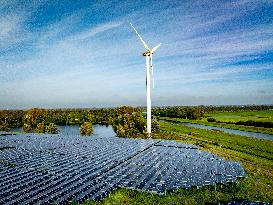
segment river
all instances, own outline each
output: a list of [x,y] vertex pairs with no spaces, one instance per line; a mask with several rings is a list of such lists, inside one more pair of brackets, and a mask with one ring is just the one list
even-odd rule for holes
[[269,140],[273,141],[273,135],[269,134],[260,133],[245,131],[238,130],[226,128],[222,128],[218,127],[210,126],[203,125],[191,123],[181,122],[177,122],[165,120],[162,120],[162,121],[176,124],[180,124],[186,126],[203,129],[211,130],[215,130],[222,131],[226,133],[234,134],[248,137],[252,137],[257,138]]

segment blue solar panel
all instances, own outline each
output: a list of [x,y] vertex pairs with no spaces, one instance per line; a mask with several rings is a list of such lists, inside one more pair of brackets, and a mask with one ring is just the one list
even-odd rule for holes
[[234,182],[239,177],[246,177],[245,173],[240,163],[231,161],[227,161],[211,153],[198,150],[196,146],[186,144],[174,141],[162,140],[152,140],[115,138],[71,136],[27,134],[5,135],[0,135],[0,158],[4,163],[0,164],[0,185],[1,204],[39,204],[58,203],[62,204],[72,200],[80,202],[88,198],[97,200],[101,199],[117,187],[123,187],[160,194],[168,190],[175,190],[182,188],[198,187],[220,183]]

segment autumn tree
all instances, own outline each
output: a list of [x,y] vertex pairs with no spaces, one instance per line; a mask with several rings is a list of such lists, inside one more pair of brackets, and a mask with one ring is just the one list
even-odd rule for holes
[[40,123],[38,123],[36,128],[36,132],[39,133],[45,133],[46,131],[46,126],[44,122]]
[[47,127],[46,125],[46,129],[47,133],[52,134],[56,134],[60,131],[59,130],[56,124],[52,123],[50,123]]
[[[146,120],[142,114],[140,109],[126,106],[117,109],[116,114],[116,115],[113,119],[112,125],[114,130],[119,137],[129,137],[127,138],[133,137],[142,136],[146,135]],[[152,128],[153,132],[155,132],[159,130],[159,125],[155,118],[152,121]]]
[[81,135],[85,135],[88,136],[86,135],[90,136],[92,134],[93,130],[93,126],[91,122],[84,122],[80,127],[80,133]]

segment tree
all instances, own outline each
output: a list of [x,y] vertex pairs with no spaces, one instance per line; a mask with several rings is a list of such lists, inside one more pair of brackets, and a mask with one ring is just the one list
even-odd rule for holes
[[46,131],[46,127],[43,121],[42,123],[38,123],[36,128],[36,132],[39,133],[45,133]]
[[28,133],[30,133],[32,129],[31,125],[27,123],[24,123],[23,128],[23,132]]
[[4,123],[0,125],[0,131],[4,131],[7,132],[11,131],[11,127],[10,129],[7,123]]
[[216,119],[214,118],[207,118],[207,121],[210,122],[216,122]]
[[[29,132],[34,129],[36,129],[38,123],[40,123],[44,121],[46,113],[46,110],[37,108],[32,108],[34,109],[27,110],[25,115],[24,116],[23,121],[24,123],[23,128],[25,132]],[[24,128],[25,126],[25,130]]]
[[59,130],[56,124],[52,123],[51,123],[47,126],[46,127],[46,131],[50,134],[56,134],[60,131]]
[[[129,107],[123,106],[125,107],[118,108],[116,112],[116,115],[113,117],[112,124],[114,130],[119,137],[127,137],[129,138],[141,135],[144,136],[146,133],[146,121],[144,117],[141,112],[141,110],[137,108]],[[159,129],[159,125],[155,118],[152,121],[152,128],[153,132],[155,132]]]
[[158,132],[160,128],[160,127],[159,123],[157,119],[152,119],[152,132],[155,133],[153,132]]
[[84,122],[80,127],[80,134],[83,135],[90,136],[93,132],[93,126],[91,122]]

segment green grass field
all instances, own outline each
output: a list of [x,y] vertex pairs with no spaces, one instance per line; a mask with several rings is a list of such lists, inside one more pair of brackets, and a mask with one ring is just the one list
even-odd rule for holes
[[[257,122],[273,122],[273,110],[267,110],[265,111],[255,111],[233,112],[223,112],[207,113],[203,118],[196,120],[183,119],[179,118],[175,118],[161,117],[160,119],[175,121],[180,122],[186,122],[205,125],[233,129],[241,130],[243,131],[258,132],[268,134],[272,134],[273,136],[273,128],[258,127],[252,126],[248,126],[235,124],[231,124],[241,121],[247,121],[251,120]],[[218,122],[208,122],[207,119],[209,118],[213,118]]]
[[176,118],[160,117],[161,120],[167,120],[177,122],[185,122],[198,124],[211,126],[225,128],[238,130],[245,131],[261,133],[268,134],[272,134],[273,136],[273,128],[256,127],[252,126],[246,126],[242,125],[230,124],[222,122],[223,123],[213,122],[208,122],[206,117],[200,120],[192,120],[186,119]]
[[[211,113],[205,114],[205,117],[198,121],[196,123],[226,128],[242,130],[243,131],[259,132],[269,134],[273,134],[273,128],[257,127],[232,124],[229,123],[235,123],[241,121],[245,122],[251,120],[257,122],[273,122],[273,110],[266,110],[262,111],[254,111],[234,112],[221,112]],[[207,122],[207,118],[212,118],[217,119],[215,120],[219,122],[215,122],[211,123]]]
[[242,163],[247,174],[247,178],[240,180],[233,184],[227,185],[221,185],[206,187],[199,189],[192,188],[187,190],[181,189],[176,192],[169,192],[162,196],[126,189],[118,189],[113,192],[106,198],[99,202],[87,201],[83,204],[160,204],[211,204],[222,201],[246,199],[257,201],[261,201],[273,203],[273,142],[259,139],[239,136],[216,131],[212,131],[179,125],[176,125],[165,122],[160,122],[161,129],[160,133],[153,135],[153,138],[168,139],[173,139],[187,143],[193,144],[198,146],[202,149],[218,155],[227,159],[239,161]]
[[269,122],[273,122],[273,110],[267,110],[263,111],[253,111],[235,112],[223,112],[209,113],[205,114],[205,117],[210,117],[214,118],[219,121],[224,122],[231,122],[246,121],[250,120],[257,121]]

